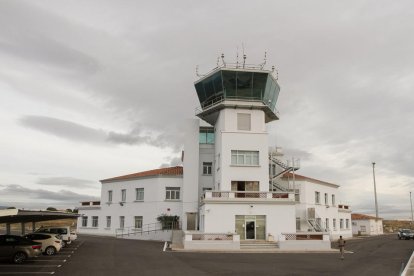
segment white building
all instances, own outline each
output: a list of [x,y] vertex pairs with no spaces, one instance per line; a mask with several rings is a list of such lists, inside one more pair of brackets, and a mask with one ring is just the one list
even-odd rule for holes
[[375,217],[362,214],[357,214],[355,213],[351,215],[352,219],[352,234],[357,235],[382,235],[383,233],[383,222],[382,218],[377,218]]
[[[349,207],[336,203],[338,185],[299,176],[289,181],[287,173],[298,169],[298,165],[281,162],[278,155],[269,154],[268,134],[266,124],[279,119],[275,107],[280,88],[271,72],[258,67],[243,68],[227,64],[217,68],[196,82],[195,86],[201,107],[197,115],[200,119],[191,120],[186,123],[187,129],[185,134],[183,168],[177,167],[149,171],[102,180],[101,205],[82,203],[79,212],[83,215],[78,224],[80,233],[93,233],[107,235],[113,235],[120,231],[140,230],[157,225],[157,217],[163,214],[179,217],[182,229],[186,231],[195,231],[186,240],[204,239],[209,240],[221,240],[230,237],[234,240],[258,240],[283,241],[298,231],[329,233],[334,237],[340,234],[346,236],[351,235]],[[323,200],[325,195],[329,195],[329,203]],[[314,201],[319,192],[319,202]],[[313,207],[313,218],[309,215]]]

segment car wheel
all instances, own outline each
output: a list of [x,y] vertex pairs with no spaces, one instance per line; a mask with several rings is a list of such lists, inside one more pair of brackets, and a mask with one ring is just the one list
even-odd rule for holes
[[19,264],[23,262],[27,259],[27,255],[23,252],[18,252],[13,255],[13,260],[12,258],[13,263]]
[[46,248],[45,253],[45,254],[50,256],[51,255],[57,254],[56,253],[56,248],[52,246],[50,246]]

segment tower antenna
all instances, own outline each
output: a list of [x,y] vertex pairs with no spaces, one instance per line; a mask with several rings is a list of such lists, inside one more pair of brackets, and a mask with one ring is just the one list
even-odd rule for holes
[[224,60],[224,52],[223,54],[222,52],[221,57],[224,67],[226,67],[226,64]]
[[238,68],[239,64],[239,59],[238,46],[237,46],[236,50],[237,48],[236,53],[236,68]]
[[245,68],[245,64],[246,58],[247,57],[244,50],[244,44],[242,43],[243,57],[243,68]]
[[264,61],[261,65],[261,69],[263,69],[267,61],[267,53],[265,50],[264,57]]

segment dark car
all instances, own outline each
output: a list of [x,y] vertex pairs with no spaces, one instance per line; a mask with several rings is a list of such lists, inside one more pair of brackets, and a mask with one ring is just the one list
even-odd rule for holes
[[409,229],[400,229],[398,232],[398,239],[404,239],[408,240],[410,239],[414,239],[414,234],[413,230]]
[[0,259],[6,260],[10,260],[14,263],[21,263],[28,258],[38,257],[41,253],[41,243],[35,242],[23,237],[12,235],[0,235]]

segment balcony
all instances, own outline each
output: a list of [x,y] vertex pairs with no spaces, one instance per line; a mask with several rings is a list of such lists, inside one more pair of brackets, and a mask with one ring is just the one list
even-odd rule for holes
[[226,203],[232,203],[236,202],[241,203],[273,203],[290,202],[295,203],[294,194],[286,192],[272,192],[250,191],[205,191],[201,199],[201,203],[211,203],[215,202]]

